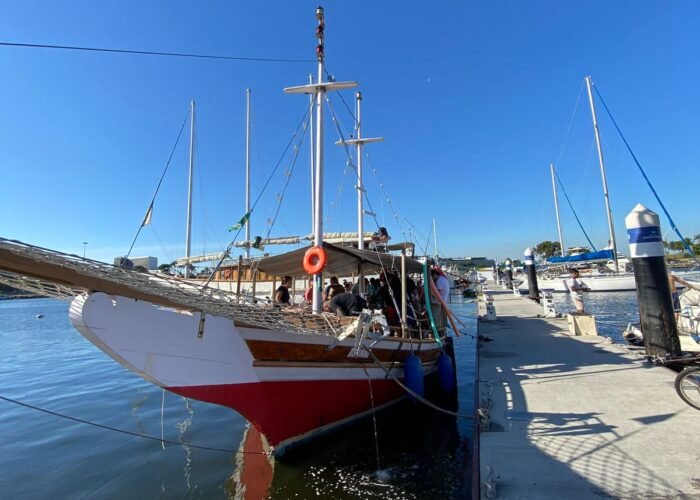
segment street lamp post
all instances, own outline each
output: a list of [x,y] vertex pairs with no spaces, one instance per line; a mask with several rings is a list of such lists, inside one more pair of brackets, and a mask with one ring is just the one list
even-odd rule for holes
[[89,242],[83,242],[83,259],[87,258],[86,257],[86,247],[88,243]]

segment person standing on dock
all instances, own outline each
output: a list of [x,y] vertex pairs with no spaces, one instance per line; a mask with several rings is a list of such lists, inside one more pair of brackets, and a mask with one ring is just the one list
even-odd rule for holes
[[587,287],[579,279],[579,272],[575,269],[570,269],[570,278],[566,280],[566,284],[576,308],[576,314],[584,314],[584,307],[583,298],[581,292],[587,290]]

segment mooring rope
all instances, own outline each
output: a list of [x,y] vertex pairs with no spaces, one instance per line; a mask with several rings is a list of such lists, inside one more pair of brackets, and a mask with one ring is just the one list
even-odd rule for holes
[[371,382],[371,378],[368,372],[364,363],[363,362],[362,366],[365,373],[367,377],[369,387],[369,391],[371,404],[373,425],[376,457],[377,467],[378,472],[381,469],[380,464],[380,459],[378,439],[378,432],[376,418],[375,409],[375,405],[372,386]]
[[236,450],[197,445],[164,439],[161,437],[153,436],[134,432],[105,425],[60,413],[6,397],[0,395],[0,400],[40,412],[61,418],[115,432],[133,436],[168,444],[176,445],[198,449],[228,453],[240,454],[269,455],[268,453],[262,452],[251,452]]
[[377,365],[395,382],[410,395],[420,402],[433,409],[440,412],[453,416],[469,420],[474,420],[473,416],[463,414],[442,408],[421,396],[409,388],[382,365],[381,361],[375,356],[371,349],[367,349],[370,356]]

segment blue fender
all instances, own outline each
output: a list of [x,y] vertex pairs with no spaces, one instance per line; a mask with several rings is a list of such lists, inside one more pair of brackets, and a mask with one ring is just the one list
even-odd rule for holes
[[423,397],[425,393],[424,377],[421,359],[414,354],[410,354],[404,361],[404,380],[407,387],[420,396]]
[[451,360],[449,356],[443,352],[440,355],[438,359],[438,367],[439,385],[441,390],[446,393],[449,394],[453,392],[455,388],[454,377],[454,368]]

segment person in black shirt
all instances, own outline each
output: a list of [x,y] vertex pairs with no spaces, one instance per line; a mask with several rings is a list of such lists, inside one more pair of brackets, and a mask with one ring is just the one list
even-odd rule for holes
[[329,311],[336,314],[338,316],[348,316],[354,311],[357,305],[356,296],[349,292],[348,292],[335,295],[331,298],[329,306]]
[[274,299],[274,304],[286,305],[290,305],[290,297],[289,288],[292,284],[292,278],[289,276],[284,276],[280,285],[275,292]]

